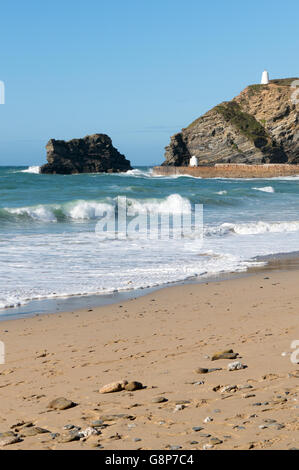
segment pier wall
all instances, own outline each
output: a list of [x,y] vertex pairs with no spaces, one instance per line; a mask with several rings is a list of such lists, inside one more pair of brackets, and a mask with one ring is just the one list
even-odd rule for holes
[[299,175],[299,165],[295,164],[294,165],[288,164],[266,164],[262,165],[236,164],[217,164],[213,166],[185,167],[165,166],[156,166],[153,170],[154,174],[163,176],[180,175],[190,175],[195,177],[208,178],[222,177],[225,178],[263,178],[283,176],[290,176]]

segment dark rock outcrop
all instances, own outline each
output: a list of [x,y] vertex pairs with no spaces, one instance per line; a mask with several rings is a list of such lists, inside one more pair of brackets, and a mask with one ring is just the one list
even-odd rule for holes
[[291,85],[295,79],[272,80],[268,85],[250,85],[231,101],[221,103],[196,120],[180,132],[172,137],[170,144],[166,148],[164,166],[188,166],[191,156],[197,156],[200,165],[213,165],[217,163],[241,163],[252,164],[275,163],[299,163],[299,128],[298,107],[291,98],[295,90]]
[[113,147],[111,139],[108,135],[102,134],[93,134],[80,139],[73,139],[69,141],[50,139],[46,146],[48,163],[41,167],[41,173],[60,174],[88,173],[101,172],[106,172],[110,173],[126,171],[132,169],[129,161]]

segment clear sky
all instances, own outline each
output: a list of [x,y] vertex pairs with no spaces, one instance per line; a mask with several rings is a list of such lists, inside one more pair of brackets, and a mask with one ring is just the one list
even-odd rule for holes
[[164,148],[171,136],[211,107],[238,94],[247,84],[259,82],[264,68],[269,70],[271,78],[298,76],[299,27],[299,0],[252,0],[245,2],[233,0],[51,0],[7,0],[0,3],[0,80],[5,81],[6,103],[0,106],[0,165],[43,164],[46,156],[44,146],[49,138],[68,139],[94,133],[106,133],[110,135],[114,145],[136,165],[159,163],[163,161]]

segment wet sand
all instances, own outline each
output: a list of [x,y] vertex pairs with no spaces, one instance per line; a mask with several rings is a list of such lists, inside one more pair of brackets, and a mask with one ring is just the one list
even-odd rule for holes
[[[282,449],[299,448],[299,365],[291,362],[291,343],[299,338],[298,312],[299,308],[298,267],[289,270],[270,270],[231,280],[168,287],[135,299],[129,299],[121,303],[59,314],[44,315],[0,322],[0,339],[6,346],[6,363],[0,366],[0,434],[0,445],[10,441],[6,433],[18,436],[22,441],[7,445],[6,449],[177,449]],[[144,389],[132,391],[123,390],[105,394],[99,392],[102,386],[119,380],[136,381],[143,383]],[[70,442],[70,431],[62,428],[66,425],[74,425],[84,430],[91,426],[100,434]],[[76,406],[63,410],[48,409],[49,402],[58,397],[64,397],[73,401]],[[239,354],[236,359],[210,360],[215,352],[230,349]],[[248,367],[232,371],[227,370],[227,365],[237,361]],[[207,373],[195,372],[198,367],[209,369]],[[43,428],[51,432],[41,434],[37,427]],[[157,403],[156,397],[163,397],[166,401]]]

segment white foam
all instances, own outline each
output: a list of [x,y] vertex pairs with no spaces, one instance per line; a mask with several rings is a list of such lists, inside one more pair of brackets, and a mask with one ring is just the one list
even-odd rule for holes
[[273,187],[271,186],[268,186],[264,187],[257,187],[251,188],[258,191],[270,193],[274,193],[275,191]]
[[145,171],[138,169],[137,169],[128,170],[128,171],[124,173],[119,173],[119,175],[131,176],[138,177],[144,177],[149,178],[154,176],[153,173],[152,169],[146,170]]
[[221,224],[220,228],[224,233],[233,232],[238,235],[259,234],[272,233],[295,232],[299,231],[299,221],[281,222],[272,222],[272,223],[261,221],[257,221],[259,222],[253,223],[233,224],[227,223]]
[[40,166],[29,166],[31,167],[27,167],[29,168],[21,171],[22,173],[26,173],[39,174],[40,172]]
[[50,207],[39,205],[41,206],[33,207],[11,208],[6,208],[5,210],[11,214],[17,215],[20,216],[27,216],[32,219],[35,220],[47,222],[57,222],[57,220]]
[[152,213],[170,213],[174,214],[183,213],[190,213],[191,206],[190,201],[186,198],[184,198],[178,194],[171,194],[171,195],[161,200],[156,199],[146,200],[141,200],[127,199],[132,209],[140,213],[148,211]]
[[105,203],[93,201],[77,201],[76,203],[72,203],[68,205],[66,205],[63,209],[64,214],[68,217],[75,220],[88,220],[97,219],[101,217],[106,213],[112,213],[113,209],[113,205]]

